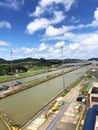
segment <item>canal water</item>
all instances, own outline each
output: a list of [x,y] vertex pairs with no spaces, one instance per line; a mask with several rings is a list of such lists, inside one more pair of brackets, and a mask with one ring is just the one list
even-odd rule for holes
[[[0,111],[2,111],[7,114],[12,121],[16,124],[18,125],[22,124],[36,113],[50,100],[60,92],[64,88],[63,83],[63,76],[61,76],[54,79],[50,80],[46,82],[31,88],[25,90],[16,94],[12,95],[0,100]],[[89,69],[86,67],[82,67],[84,68],[78,69],[76,70],[71,72],[64,75],[65,83],[65,88],[77,79],[87,71]],[[2,121],[0,119],[0,130],[7,130],[7,129]]]

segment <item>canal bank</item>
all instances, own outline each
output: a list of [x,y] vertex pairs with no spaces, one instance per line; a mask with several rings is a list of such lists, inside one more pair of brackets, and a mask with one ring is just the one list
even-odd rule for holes
[[[20,125],[24,123],[25,121],[29,119],[42,108],[43,108],[44,104],[46,104],[48,102],[62,90],[63,90],[62,76],[61,76],[54,79],[48,81],[37,86],[18,93],[5,98],[0,100],[0,111],[2,111],[6,113],[10,116],[10,119],[18,125],[20,124]],[[67,87],[68,86],[82,75],[85,74],[88,69],[89,68],[85,67],[71,72],[64,75],[65,81],[65,87]],[[2,126],[0,126],[1,127],[0,129],[2,129]]]
[[11,95],[19,92],[30,88],[40,84],[44,82],[48,81],[55,78],[67,73],[68,73],[74,70],[79,69],[78,67],[72,68],[74,67],[71,68],[68,70],[63,71],[65,72],[59,71],[58,73],[54,73],[50,75],[47,75],[42,77],[38,76],[40,77],[36,79],[34,79],[31,81],[30,81],[27,83],[22,84],[18,85],[13,85],[13,87],[9,87],[9,89],[5,91],[1,91],[0,94],[0,99],[4,98]]

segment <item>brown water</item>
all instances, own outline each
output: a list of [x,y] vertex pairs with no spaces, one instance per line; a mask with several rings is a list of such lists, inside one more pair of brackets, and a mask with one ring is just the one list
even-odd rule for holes
[[[56,78],[41,84],[36,86],[23,91],[16,94],[12,95],[0,100],[0,111],[2,111],[6,113],[15,124],[21,124],[23,123],[31,117],[41,109],[44,105],[45,104],[51,99],[59,93],[63,88],[63,80],[62,76]],[[79,69],[69,73],[65,74],[64,79],[65,77],[65,86],[67,86],[69,85],[88,70],[87,69],[86,67],[83,68]],[[0,122],[0,130],[7,130],[7,129],[2,122],[1,120]]]

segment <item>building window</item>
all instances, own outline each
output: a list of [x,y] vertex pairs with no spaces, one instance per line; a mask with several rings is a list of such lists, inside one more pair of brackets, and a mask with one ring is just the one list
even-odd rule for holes
[[98,97],[92,97],[92,102],[98,102]]

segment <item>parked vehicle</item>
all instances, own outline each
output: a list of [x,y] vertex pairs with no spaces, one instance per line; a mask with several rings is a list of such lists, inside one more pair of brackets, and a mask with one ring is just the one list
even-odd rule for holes
[[65,102],[64,101],[60,101],[58,105],[59,106],[63,106]]
[[14,72],[8,72],[8,75],[14,75]]
[[9,86],[4,84],[4,86],[3,84],[0,88],[0,90],[8,90],[9,88]]
[[2,85],[4,86],[3,89],[4,90],[8,90],[9,86],[7,85]]
[[16,86],[23,84],[19,81],[16,81],[15,87]]

